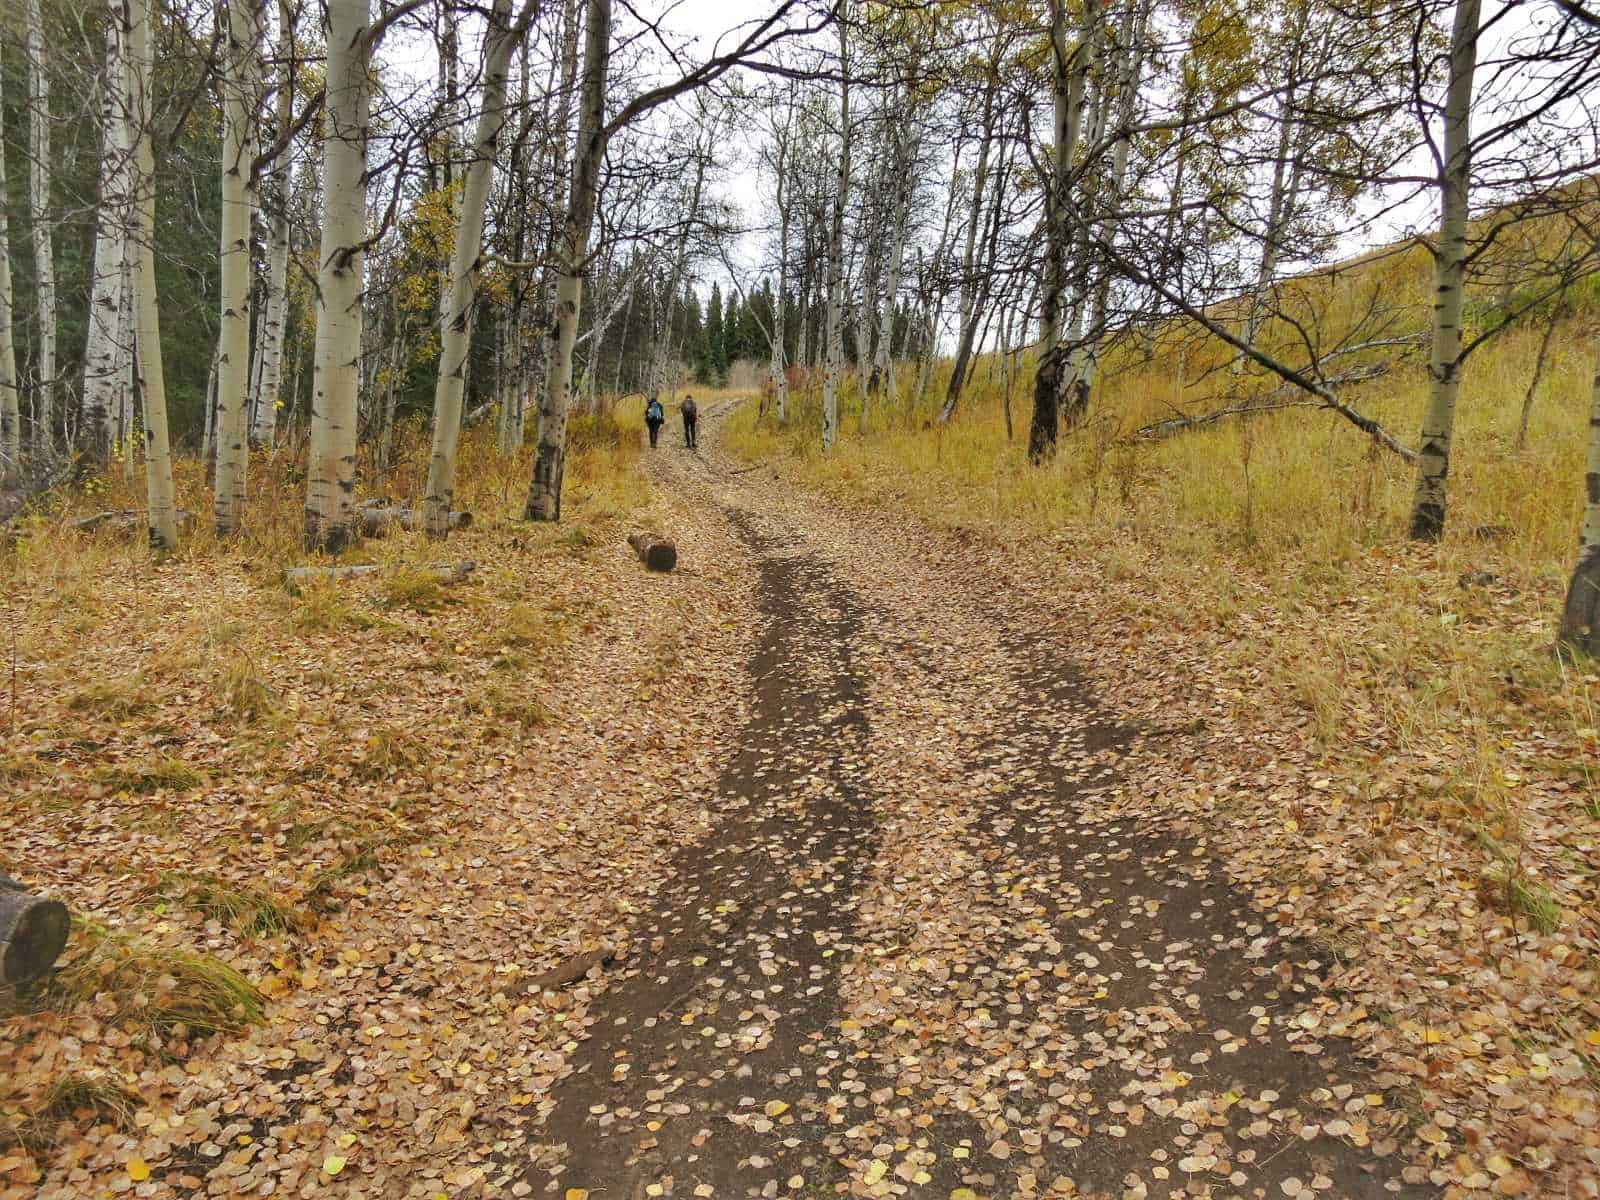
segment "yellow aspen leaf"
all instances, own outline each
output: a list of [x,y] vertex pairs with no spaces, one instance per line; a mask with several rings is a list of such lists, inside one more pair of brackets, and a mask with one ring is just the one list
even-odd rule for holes
[[587,1188],[567,1188],[564,1196],[564,1200],[588,1200],[589,1192]]
[[865,1182],[870,1185],[878,1182],[883,1179],[887,1172],[887,1166],[883,1161],[875,1159],[870,1162],[865,1175]]
[[764,1109],[766,1116],[775,1118],[781,1115],[788,1110],[789,1106],[786,1102],[779,1100],[773,1100],[766,1104]]
[[356,1135],[347,1132],[339,1136],[336,1140],[336,1145],[341,1149],[347,1149],[356,1143]]
[[142,1158],[134,1157],[127,1162],[126,1167],[127,1173],[130,1179],[135,1182],[141,1182],[147,1180],[150,1175],[150,1168]]
[[347,1160],[344,1156],[329,1154],[324,1159],[322,1166],[322,1171],[329,1176],[337,1176],[345,1167]]

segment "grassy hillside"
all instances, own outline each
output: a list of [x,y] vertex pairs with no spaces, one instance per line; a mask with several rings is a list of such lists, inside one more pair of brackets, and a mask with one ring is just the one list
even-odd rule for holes
[[[1227,348],[1179,324],[1164,328],[1151,347],[1128,335],[1111,352],[1086,425],[1066,434],[1054,462],[1031,468],[1024,453],[1033,366],[1024,361],[1009,397],[1015,436],[1008,438],[999,364],[985,358],[948,426],[933,423],[946,378],[937,370],[927,398],[875,404],[866,433],[858,432],[859,397],[846,391],[840,445],[825,457],[817,447],[817,395],[798,396],[782,430],[750,405],[733,419],[729,439],[740,453],[855,503],[904,506],[938,526],[968,528],[1027,549],[1047,573],[1059,562],[1103,580],[1133,626],[1161,622],[1214,640],[1218,669],[1241,671],[1240,705],[1250,708],[1276,696],[1304,717],[1321,755],[1370,775],[1373,755],[1422,755],[1441,779],[1428,818],[1460,824],[1488,861],[1523,837],[1517,785],[1533,770],[1576,790],[1566,814],[1593,833],[1600,806],[1594,763],[1600,678],[1591,666],[1570,667],[1552,652],[1555,617],[1572,562],[1582,503],[1583,438],[1594,359],[1592,308],[1559,318],[1523,449],[1514,444],[1546,317],[1510,327],[1470,359],[1461,396],[1447,537],[1437,546],[1417,546],[1404,537],[1414,471],[1328,410],[1292,407],[1153,442],[1132,435],[1149,422],[1242,402],[1278,386],[1261,372],[1234,373]],[[1386,254],[1294,283],[1290,302],[1328,345],[1408,336],[1427,329],[1428,257],[1414,249]],[[1344,390],[1343,398],[1409,444],[1415,441],[1426,389],[1425,348],[1417,345],[1342,356],[1337,367],[1393,360],[1385,375]],[[1563,752],[1544,765],[1508,762],[1507,740],[1518,731],[1558,737]],[[1508,292],[1484,282],[1474,291],[1472,312],[1479,329],[1494,320]],[[1284,349],[1290,334],[1283,325],[1266,332],[1267,343]],[[1594,921],[1590,890],[1571,915]],[[1551,874],[1570,877],[1571,862],[1550,863]]]

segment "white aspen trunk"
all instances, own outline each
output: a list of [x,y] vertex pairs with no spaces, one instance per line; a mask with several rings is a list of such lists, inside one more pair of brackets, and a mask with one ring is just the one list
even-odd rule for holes
[[[945,401],[938,416],[939,423],[947,422],[953,413],[960,396],[974,342],[976,319],[975,306],[978,283],[976,276],[976,255],[979,231],[984,211],[984,197],[994,131],[995,84],[991,84],[985,91],[983,124],[973,185],[972,201],[965,232],[962,257],[962,272],[958,295],[958,341]],[[999,204],[1001,198],[997,196],[994,203]]]
[[[1117,133],[1112,152],[1112,162],[1103,208],[1120,209],[1124,195],[1131,144],[1130,135],[1142,73],[1149,6],[1148,0],[1142,0],[1127,16],[1117,70],[1118,88],[1115,120]],[[1083,348],[1081,365],[1076,374],[1073,407],[1079,419],[1086,415],[1099,361],[1103,325],[1109,301],[1111,278],[1109,270],[1100,269],[1090,313],[1090,337]],[[1097,224],[1099,237],[1103,242],[1112,236],[1113,219],[1103,215]]]
[[1597,354],[1597,364],[1591,388],[1591,404],[1588,430],[1585,481],[1585,503],[1578,558],[1566,597],[1559,629],[1559,639],[1562,644],[1591,656],[1600,656],[1600,354]]
[[126,41],[128,60],[129,111],[133,140],[134,191],[137,221],[138,267],[135,278],[137,371],[143,400],[148,521],[151,546],[159,552],[170,552],[178,546],[178,528],[167,416],[164,371],[161,347],[158,293],[154,252],[156,177],[151,132],[153,116],[151,79],[153,68],[150,0],[127,0],[128,27]]
[[828,272],[821,442],[823,451],[831,449],[837,438],[838,414],[838,388],[841,376],[843,355],[842,338],[844,221],[849,188],[851,140],[849,102],[849,61],[845,14],[841,11],[838,26],[841,80],[840,95],[840,142],[827,252]]
[[567,417],[572,389],[572,365],[582,293],[582,277],[598,191],[599,175],[606,144],[604,112],[612,13],[611,0],[587,0],[582,92],[570,195],[558,257],[556,302],[552,316],[553,342],[539,417],[538,448],[524,519],[554,522],[560,519]]
[[90,456],[104,464],[111,453],[125,339],[124,303],[129,215],[130,162],[122,36],[126,25],[123,0],[110,0],[105,71],[102,89],[102,138],[101,179],[82,391],[81,437]]
[[19,483],[21,470],[20,403],[20,384],[16,366],[12,278],[9,233],[8,205],[4,198],[9,195],[6,174],[5,137],[3,112],[0,112],[0,488],[11,488]]
[[484,222],[496,147],[506,119],[505,101],[510,60],[519,33],[510,27],[511,0],[494,0],[486,42],[483,99],[472,155],[465,171],[451,267],[449,293],[440,329],[440,362],[434,401],[432,449],[424,503],[424,528],[431,538],[447,537],[452,504],[456,454],[461,428],[461,410],[472,337],[473,311],[478,285]]
[[50,120],[50,90],[46,70],[46,53],[40,0],[27,0],[26,17],[27,102],[29,129],[29,217],[35,269],[35,294],[38,325],[36,367],[37,375],[33,411],[35,444],[45,450],[54,440],[57,328],[55,279],[50,204],[52,186]]
[[695,148],[696,167],[685,220],[680,230],[670,277],[665,292],[669,299],[668,317],[663,332],[655,339],[648,379],[648,399],[656,399],[665,381],[668,364],[674,350],[674,323],[671,316],[672,308],[682,287],[687,265],[689,231],[701,205],[704,175],[709,152],[702,154],[697,137]]
[[366,154],[369,120],[370,0],[327,0],[328,23],[323,174],[325,197],[319,262],[317,311],[304,534],[309,547],[339,552],[357,536],[353,508],[358,418],[358,390],[363,324],[363,242],[365,238]]
[[897,133],[896,143],[903,151],[896,156],[896,193],[887,278],[885,282],[883,303],[877,310],[876,352],[868,391],[884,386],[891,398],[897,396],[892,345],[896,304],[903,273],[905,249],[920,142],[915,132],[904,136]]
[[[286,142],[273,164],[270,175],[271,207],[268,217],[268,235],[265,302],[260,324],[259,349],[249,442],[255,447],[270,445],[274,440],[281,401],[283,360],[286,338],[288,310],[287,274],[290,253],[291,227],[288,209],[290,203],[292,147]],[[277,84],[275,134],[283,138],[293,120],[293,94],[290,64],[293,58],[293,14],[288,0],[278,0],[280,66]]]
[[227,0],[218,22],[227,21],[220,79],[223,123],[220,236],[220,314],[218,339],[216,453],[213,517],[217,535],[227,537],[238,533],[245,506],[247,470],[251,300],[251,228],[255,205],[255,189],[252,179],[252,128],[256,117],[261,27],[261,0]]
[[779,280],[774,302],[770,368],[774,392],[776,422],[782,427],[787,422],[787,378],[784,343],[785,335],[785,295],[787,283],[788,250],[790,219],[790,204],[786,194],[787,139],[786,136],[777,161],[776,199],[780,217],[778,248]]
[[1034,385],[1034,403],[1028,450],[1030,461],[1039,464],[1053,454],[1058,439],[1061,389],[1065,365],[1060,345],[1062,304],[1067,284],[1066,252],[1071,232],[1069,215],[1071,171],[1081,124],[1083,95],[1098,15],[1096,0],[1085,0],[1082,30],[1077,44],[1068,50],[1066,0],[1051,0],[1055,153],[1045,204],[1046,245],[1041,307],[1040,352]]
[[[555,189],[558,193],[570,161],[568,146],[577,96],[579,0],[568,0],[564,16],[561,71],[560,112],[558,130],[549,143],[555,178]],[[558,270],[549,269],[547,275],[534,384],[541,397],[548,392],[549,374],[554,353],[557,323],[554,314],[560,283]],[[549,257],[555,258],[560,248],[560,230],[553,230],[547,250]],[[544,405],[541,399],[541,420]]]
[[117,443],[122,454],[125,480],[131,490],[135,482],[136,460],[134,437],[134,347],[136,339],[136,323],[134,278],[137,265],[136,252],[131,234],[124,242],[125,260],[122,276],[124,289],[119,336],[123,351],[119,363],[117,397]]
[[1435,253],[1435,296],[1433,312],[1429,391],[1421,429],[1416,489],[1410,519],[1410,537],[1434,542],[1442,536],[1446,520],[1447,485],[1455,408],[1459,384],[1463,285],[1467,252],[1469,190],[1471,165],[1470,115],[1479,25],[1480,0],[1458,0],[1452,31],[1449,80],[1444,111],[1444,157],[1440,175],[1441,213],[1439,244]]

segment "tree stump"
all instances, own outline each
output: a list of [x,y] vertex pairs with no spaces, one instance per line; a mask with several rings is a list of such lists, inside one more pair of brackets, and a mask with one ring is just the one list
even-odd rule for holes
[[673,570],[677,561],[677,552],[674,542],[651,532],[640,531],[629,535],[628,542],[649,571],[668,572]]
[[69,922],[67,910],[61,902],[38,897],[25,890],[21,883],[0,872],[0,985],[16,985],[42,974],[55,960],[65,947]]

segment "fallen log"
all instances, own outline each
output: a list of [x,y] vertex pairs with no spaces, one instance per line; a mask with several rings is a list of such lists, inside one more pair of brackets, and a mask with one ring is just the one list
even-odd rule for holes
[[677,562],[677,554],[675,543],[654,533],[639,530],[626,539],[649,571],[668,572],[673,570]]
[[65,947],[69,922],[67,910],[61,902],[42,898],[27,891],[21,883],[0,872],[0,985],[16,985],[41,975],[55,960]]
[[515,995],[533,995],[548,991],[557,991],[582,979],[597,967],[605,967],[615,962],[618,956],[617,948],[606,942],[594,950],[576,955],[542,973],[519,982],[511,992]]
[[285,569],[282,582],[292,591],[304,584],[319,580],[339,581],[385,575],[410,570],[431,574],[442,583],[455,583],[466,579],[476,568],[476,563],[470,560],[456,562],[441,562],[421,564],[394,563],[323,567],[309,566]]
[[[392,526],[397,525],[408,531],[418,528],[423,524],[423,514],[409,507],[385,505],[364,505],[355,510],[361,523],[363,536],[376,537],[385,536]],[[470,527],[474,521],[470,511],[452,511],[449,515],[449,528],[453,530]]]
[[[72,521],[71,528],[83,532],[92,532],[106,529],[122,532],[140,531],[148,528],[148,516],[144,510],[126,509],[122,510],[106,510]],[[196,520],[195,512],[180,508],[175,515],[180,528],[189,528]]]

